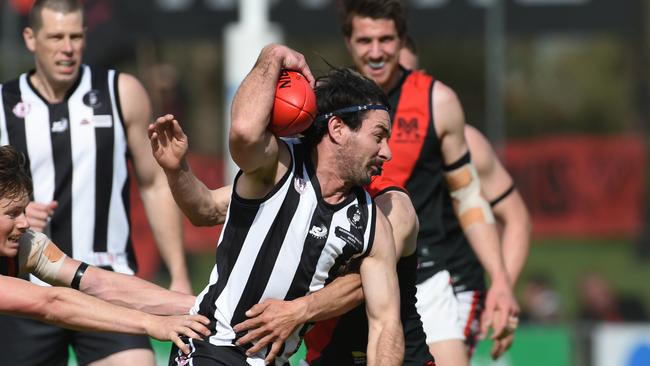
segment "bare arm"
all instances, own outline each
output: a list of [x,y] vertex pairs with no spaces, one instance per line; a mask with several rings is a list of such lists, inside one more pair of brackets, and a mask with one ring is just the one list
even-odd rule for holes
[[196,332],[208,335],[209,331],[203,324],[209,324],[209,320],[202,316],[188,316],[160,317],[117,306],[92,297],[71,289],[56,287],[43,287],[34,285],[24,280],[0,276],[0,313],[25,316],[31,317],[55,325],[78,330],[105,331],[135,334],[146,334],[161,340],[171,340],[185,352],[189,352],[188,347],[179,339],[179,335],[185,335],[198,339],[202,338]]
[[[502,228],[502,251],[506,268],[514,287],[526,261],[529,252],[531,224],[530,216],[522,197],[515,188],[511,193],[497,203],[492,208],[496,219]],[[480,177],[483,194],[488,201],[492,202],[508,191],[513,185],[513,180],[499,160],[488,140],[474,127],[467,125],[465,131],[467,142],[472,153],[473,161]]]
[[133,159],[136,176],[147,216],[155,239],[162,257],[168,267],[172,280],[170,288],[191,294],[191,287],[189,282],[183,248],[183,237],[181,216],[171,194],[162,170],[155,164],[149,143],[147,143],[147,127],[151,121],[151,108],[148,95],[138,80],[127,74],[120,74],[118,81],[119,95],[127,131],[127,141]]
[[[79,289],[83,292],[114,304],[119,305],[153,314],[169,315],[178,314],[187,314],[195,300],[194,296],[167,290],[135,276],[131,276],[104,270],[89,265],[79,282]],[[22,273],[30,273],[51,284],[65,286],[70,286],[81,262],[67,256],[52,242],[44,234],[28,231],[21,237],[19,255],[20,265]]]
[[[454,208],[467,238],[483,267],[490,274],[491,284],[487,294],[485,310],[481,324],[481,334],[486,335],[488,327],[494,327],[495,337],[505,333],[507,317],[495,317],[495,312],[500,311],[510,315],[517,314],[519,310],[513,295],[510,281],[504,263],[497,231],[493,221],[492,213],[487,202],[480,194],[480,181],[475,172],[473,166],[470,162],[445,173],[447,181],[453,196],[455,192],[460,192],[464,198],[454,197]],[[437,81],[433,90],[432,99],[434,115],[435,127],[440,140],[442,153],[445,165],[449,166],[459,161],[468,151],[464,131],[465,121],[461,105],[453,90]],[[463,206],[469,206],[467,210],[463,211]]]
[[261,198],[271,190],[287,170],[290,163],[290,156],[286,147],[274,136],[267,129],[274,101],[275,86],[282,68],[298,70],[313,84],[313,77],[302,55],[286,47],[278,45],[269,45],[262,50],[254,67],[244,80],[237,91],[233,100],[231,113],[232,121],[229,137],[230,152],[235,162],[243,172],[235,188],[238,194],[245,198]]
[[360,270],[365,298],[369,329],[368,337],[367,358],[369,366],[380,365],[401,365],[404,354],[404,346],[403,331],[400,318],[400,299],[396,268],[395,247],[393,243],[390,224],[380,210],[377,214],[377,221],[375,239],[370,255],[363,259]]
[[211,226],[223,223],[226,216],[232,190],[231,186],[222,187],[212,191],[194,175],[186,158],[188,150],[188,140],[179,123],[172,115],[165,115],[157,119],[148,129],[148,135],[150,140],[154,158],[164,171],[170,188],[175,201],[189,220],[196,226]]

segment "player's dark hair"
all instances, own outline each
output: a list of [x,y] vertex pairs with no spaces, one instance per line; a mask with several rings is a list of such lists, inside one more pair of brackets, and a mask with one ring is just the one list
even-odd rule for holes
[[[381,105],[389,107],[388,97],[375,82],[348,68],[333,68],[326,74],[317,78],[315,91],[318,111],[318,117],[348,107],[366,105]],[[321,119],[314,122],[303,134],[309,143],[316,144],[327,134],[328,128],[327,119]],[[360,128],[367,110],[342,113],[333,113],[342,119],[344,123],[354,131]]]
[[339,5],[342,16],[342,31],[345,37],[350,37],[352,33],[352,20],[354,16],[366,17],[373,19],[386,19],[393,20],[399,37],[403,39],[407,32],[406,10],[404,5],[401,0],[340,0]]
[[83,7],[80,0],[35,0],[28,16],[28,26],[36,33],[42,26],[42,10],[45,8],[65,14],[75,12],[81,10],[83,11]]
[[11,146],[7,145],[0,147],[0,199],[5,199],[12,200],[19,199],[23,194],[31,195],[32,191],[32,181],[25,169],[25,159],[24,155]]

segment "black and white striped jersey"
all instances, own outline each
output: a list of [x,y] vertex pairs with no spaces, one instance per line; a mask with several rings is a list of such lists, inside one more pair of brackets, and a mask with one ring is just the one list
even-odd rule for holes
[[128,174],[127,163],[127,140],[120,109],[117,87],[117,72],[113,70],[102,70],[83,65],[78,80],[61,103],[49,104],[29,81],[30,73],[23,74],[17,79],[0,85],[2,100],[0,107],[0,145],[10,144],[25,154],[34,184],[33,200],[40,202],[58,201],[58,206],[47,229],[48,235],[67,255],[88,263],[132,275],[135,271],[135,262],[130,237]]
[[[370,251],[374,238],[376,211],[370,195],[360,187],[354,188],[345,200],[335,205],[324,202],[308,149],[299,139],[283,139],[292,153],[292,164],[287,173],[267,196],[258,200],[242,199],[234,190],[225,224],[216,250],[216,263],[211,273],[209,283],[199,295],[192,311],[210,318],[212,334],[204,340],[219,346],[232,346],[240,334],[235,334],[233,326],[247,319],[244,313],[254,305],[267,299],[291,300],[320,289],[334,278],[352,259],[367,255]],[[276,359],[276,365],[283,365],[287,359],[297,348],[304,331],[298,330],[285,343],[284,354]],[[247,360],[252,365],[263,365],[264,353]]]

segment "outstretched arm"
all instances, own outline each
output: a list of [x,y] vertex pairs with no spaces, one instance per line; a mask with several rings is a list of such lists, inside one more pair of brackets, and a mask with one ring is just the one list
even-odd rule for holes
[[[77,278],[75,287],[88,294],[109,302],[153,314],[169,315],[174,314],[187,314],[194,303],[195,297],[187,294],[167,290],[135,276],[130,276],[105,270],[92,266],[88,266],[84,273]],[[66,286],[71,286],[76,274],[82,263],[77,260],[68,257],[52,242],[44,234],[28,231],[21,236],[19,256],[21,272],[32,273],[41,279],[52,284]]]
[[154,158],[164,171],[174,199],[188,219],[196,226],[211,226],[224,223],[232,190],[231,186],[222,187],[212,191],[194,175],[186,158],[188,150],[188,140],[179,123],[173,116],[169,114],[158,118],[148,129],[148,133]]
[[183,247],[183,236],[181,216],[168,187],[163,171],[154,163],[149,143],[147,143],[147,127],[151,121],[151,108],[149,98],[145,90],[138,80],[129,74],[120,74],[118,80],[119,96],[127,132],[127,139],[129,150],[132,156],[137,180],[147,217],[160,253],[168,268],[171,276],[171,289],[191,294],[191,288],[188,277]]
[[[445,177],[452,197],[455,210],[465,235],[481,263],[490,276],[491,284],[487,294],[485,309],[481,323],[481,335],[485,336],[490,326],[494,331],[493,339],[505,334],[508,316],[519,314],[519,310],[512,291],[510,280],[505,267],[493,215],[488,203],[481,195],[480,180],[469,155],[464,132],[465,120],[459,100],[452,89],[437,81],[433,88],[432,99],[436,131],[441,141],[441,149],[445,165]],[[497,312],[505,313],[507,316],[496,316]]]
[[187,354],[190,349],[179,339],[179,335],[185,335],[192,338],[201,339],[199,334],[210,335],[209,330],[204,326],[210,323],[207,318],[198,315],[192,316],[187,315],[167,317],[156,316],[117,306],[92,297],[71,289],[56,287],[45,287],[37,286],[23,280],[4,276],[0,276],[0,313],[25,316],[31,317],[55,325],[78,330],[103,331],[117,332],[133,334],[145,334],[161,340],[171,340]]

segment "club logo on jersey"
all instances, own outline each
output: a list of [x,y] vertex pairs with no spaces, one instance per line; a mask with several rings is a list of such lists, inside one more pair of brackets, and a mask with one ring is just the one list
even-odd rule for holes
[[309,234],[316,239],[323,239],[327,237],[328,229],[322,224],[320,225],[315,225],[310,229]]
[[361,224],[362,217],[361,212],[358,205],[356,204],[351,206],[350,206],[347,211],[347,217],[349,222],[351,226],[357,229],[361,229],[362,227],[362,222]]
[[335,235],[340,239],[346,243],[346,246],[352,247],[354,253],[359,253],[363,251],[363,242],[359,238],[349,231],[337,226],[335,229]]
[[82,100],[85,105],[94,109],[98,108],[102,106],[102,104],[100,100],[100,92],[94,89],[89,91],[83,96]]
[[68,119],[64,117],[57,121],[52,122],[51,131],[53,133],[60,133],[65,132],[68,128]]
[[14,106],[12,110],[13,114],[17,117],[23,119],[29,114],[30,109],[30,105],[27,103],[21,101]]
[[396,142],[401,142],[412,143],[416,142],[421,139],[419,128],[419,122],[417,118],[412,118],[408,119],[402,118],[398,118],[396,125],[396,131],[395,138]]
[[174,361],[175,361],[177,366],[183,366],[188,364],[190,360],[184,355],[180,355],[182,356],[177,356]]
[[307,185],[306,181],[303,178],[297,177],[294,180],[294,187],[296,191],[300,194],[302,194],[305,192]]

